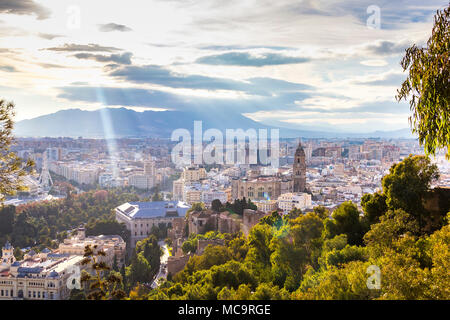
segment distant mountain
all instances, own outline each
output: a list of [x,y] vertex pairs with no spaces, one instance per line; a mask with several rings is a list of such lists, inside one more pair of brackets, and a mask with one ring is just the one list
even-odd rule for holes
[[[138,112],[124,108],[105,108],[94,111],[85,111],[78,109],[69,109],[27,120],[19,121],[15,126],[15,135],[25,137],[79,137],[94,138],[117,137],[152,137],[169,138],[175,129],[183,128],[193,132],[194,121],[198,120],[202,121],[203,131],[210,128],[220,129],[225,134],[225,129],[269,129],[278,127],[271,126],[257,122],[239,114],[233,113],[201,112],[203,113],[175,111],[148,111]],[[376,137],[391,138],[408,137],[406,129],[392,132],[377,132],[365,134],[335,133],[285,128],[280,128],[280,137],[287,138],[301,137],[305,138],[362,137]]]

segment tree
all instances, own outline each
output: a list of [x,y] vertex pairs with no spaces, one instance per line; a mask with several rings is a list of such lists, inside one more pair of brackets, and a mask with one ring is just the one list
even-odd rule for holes
[[153,202],[162,201],[163,199],[163,197],[160,192],[160,188],[158,184],[154,189],[154,194],[152,196],[151,201]]
[[442,11],[437,11],[431,36],[427,42],[427,47],[423,48],[419,48],[415,45],[407,49],[404,57],[401,62],[402,67],[405,72],[409,68],[409,74],[399,90],[396,99],[400,101],[411,96],[409,103],[413,114],[409,119],[414,133],[418,133],[419,137],[419,141],[425,148],[425,153],[435,155],[436,149],[447,147],[447,152],[446,157],[450,159],[450,109],[449,105],[450,97],[450,59],[449,55],[450,49],[450,6]]
[[14,143],[14,137],[12,136],[12,132],[14,125],[13,118],[15,114],[14,111],[14,104],[10,102],[8,103],[3,100],[0,100],[0,182],[0,201],[3,201],[5,195],[10,195],[14,194],[18,191],[22,191],[26,190],[21,180],[21,177],[25,176],[32,167],[34,163],[29,159],[24,166],[22,164],[23,160],[10,150],[11,147]]
[[386,196],[378,192],[373,194],[364,194],[361,199],[361,205],[363,208],[364,215],[368,222],[371,224],[378,222],[380,217],[387,211]]
[[16,213],[16,207],[11,205],[9,206],[4,206],[0,208],[0,235],[6,235],[12,233],[13,229],[14,219],[14,217]]
[[214,199],[211,203],[211,210],[216,211],[214,212],[219,212],[223,207],[223,205],[220,200],[216,199]]
[[83,265],[89,265],[94,271],[94,276],[87,272],[84,272],[81,277],[81,282],[89,284],[89,289],[90,291],[86,298],[92,300],[119,300],[125,298],[125,292],[121,289],[122,283],[122,277],[119,272],[110,271],[106,278],[101,277],[105,272],[110,270],[110,267],[99,258],[105,256],[105,252],[101,250],[94,251],[98,248],[95,244],[93,247],[88,245],[85,247],[84,258],[81,263]]
[[187,213],[194,212],[200,212],[206,209],[204,203],[200,202],[196,203],[193,203],[191,207],[187,212]]
[[321,219],[325,219],[329,217],[330,214],[328,209],[325,207],[320,205],[315,207],[314,206],[313,210]]
[[303,214],[301,209],[299,208],[293,208],[288,214],[289,219],[295,219],[302,215]]
[[146,258],[144,256],[143,252],[140,252],[132,258],[132,261],[130,266],[126,268],[126,277],[129,285],[133,287],[138,283],[148,283],[153,280],[154,274],[150,265]]
[[359,216],[359,212],[357,206],[350,201],[341,204],[332,214],[332,219],[326,220],[326,233],[330,239],[331,238],[337,235],[343,234],[347,234],[348,243],[351,245],[358,245],[362,243],[362,238],[364,234],[363,230]]
[[[389,174],[382,179],[383,193],[386,197],[386,203],[388,208],[392,210],[398,209],[402,209],[416,218],[422,230],[433,220],[423,206],[423,199],[430,190],[430,186],[432,182],[438,179],[439,173],[437,166],[431,163],[429,157],[419,156],[410,156],[391,167]],[[428,231],[433,231],[437,229],[430,226],[428,227],[435,229]],[[441,227],[443,225],[438,225],[437,228]]]

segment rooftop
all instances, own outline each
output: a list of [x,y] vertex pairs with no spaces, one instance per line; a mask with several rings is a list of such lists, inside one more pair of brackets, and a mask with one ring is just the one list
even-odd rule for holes
[[189,205],[183,202],[171,201],[158,201],[154,202],[137,202],[125,203],[115,209],[118,210],[122,213],[133,219],[140,218],[151,218],[164,217],[171,216],[169,217],[185,216],[186,212],[190,207]]

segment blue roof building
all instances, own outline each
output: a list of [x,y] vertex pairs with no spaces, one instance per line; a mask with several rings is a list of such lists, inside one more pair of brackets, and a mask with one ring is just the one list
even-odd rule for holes
[[131,231],[130,247],[132,248],[136,246],[137,241],[144,239],[149,236],[154,226],[158,227],[162,224],[166,225],[170,225],[175,218],[184,218],[187,212],[190,208],[190,205],[179,201],[157,201],[155,202],[132,202],[123,204],[115,209],[117,221],[126,225],[127,229]]

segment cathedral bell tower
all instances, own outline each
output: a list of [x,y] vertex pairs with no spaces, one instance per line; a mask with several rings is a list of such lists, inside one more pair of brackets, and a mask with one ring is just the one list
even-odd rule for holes
[[306,166],[305,153],[303,148],[300,142],[295,153],[293,168],[293,192],[305,192],[306,186]]
[[2,255],[0,263],[0,268],[7,267],[9,268],[16,260],[14,256],[14,249],[12,245],[11,245],[8,240],[2,249]]

